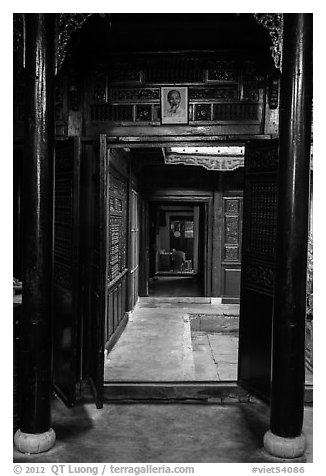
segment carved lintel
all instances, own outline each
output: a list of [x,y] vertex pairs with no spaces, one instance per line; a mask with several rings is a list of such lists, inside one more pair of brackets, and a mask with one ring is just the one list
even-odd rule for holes
[[268,30],[272,43],[271,49],[272,55],[274,62],[276,68],[282,71],[282,53],[283,31],[283,14],[279,13],[253,13],[254,17],[258,23]]
[[164,158],[165,164],[190,165],[197,166],[201,166],[208,170],[223,171],[231,171],[244,166],[244,157],[216,156],[211,156],[191,155],[187,156],[180,154],[166,154]]

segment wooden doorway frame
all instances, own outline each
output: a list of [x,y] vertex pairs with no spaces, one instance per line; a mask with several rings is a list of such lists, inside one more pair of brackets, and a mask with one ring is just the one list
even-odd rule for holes
[[170,191],[158,192],[151,195],[148,198],[149,203],[164,203],[164,202],[177,205],[181,203],[185,203],[193,205],[201,205],[204,207],[204,221],[203,225],[204,229],[203,245],[203,262],[204,268],[203,272],[204,280],[203,293],[204,297],[211,297],[212,283],[212,235],[211,231],[213,220],[213,195],[209,196],[206,194],[199,194],[198,191],[195,192],[189,191],[176,191],[173,193]]

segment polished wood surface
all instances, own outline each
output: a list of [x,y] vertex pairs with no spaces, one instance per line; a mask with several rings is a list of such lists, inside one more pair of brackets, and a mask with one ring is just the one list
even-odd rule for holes
[[48,431],[51,425],[50,406],[51,382],[51,344],[52,340],[51,329],[51,280],[52,220],[54,131],[54,14],[27,14],[25,18],[26,22],[26,71],[25,150],[23,178],[23,288],[20,351],[21,431],[27,433],[42,433]]
[[303,14],[285,14],[284,19],[283,60],[283,69],[281,87],[280,159],[276,261],[273,338],[273,360],[271,418],[271,431],[277,435],[290,438],[299,436],[302,428],[305,373],[305,324],[306,302],[306,279],[308,223],[312,97],[312,14]]

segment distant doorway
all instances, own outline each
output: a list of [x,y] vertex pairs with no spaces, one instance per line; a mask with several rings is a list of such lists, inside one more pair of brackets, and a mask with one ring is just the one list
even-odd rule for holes
[[205,205],[197,203],[166,202],[164,203],[152,203],[150,209],[150,276],[148,288],[149,296],[162,297],[190,297],[205,296],[205,280],[204,276],[205,264],[205,241],[206,237],[205,228]]

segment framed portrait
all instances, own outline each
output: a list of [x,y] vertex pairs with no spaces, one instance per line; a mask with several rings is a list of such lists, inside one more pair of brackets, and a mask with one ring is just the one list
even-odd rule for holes
[[165,86],[161,88],[161,124],[188,124],[188,87],[182,86]]

